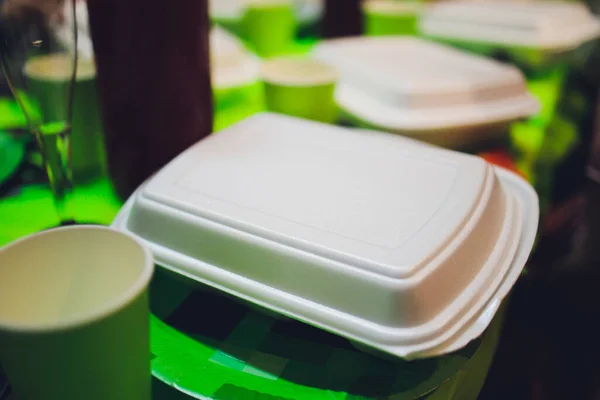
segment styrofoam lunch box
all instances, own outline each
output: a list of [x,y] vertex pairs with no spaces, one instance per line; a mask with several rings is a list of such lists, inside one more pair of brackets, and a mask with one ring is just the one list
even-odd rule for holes
[[459,147],[505,134],[507,124],[534,114],[540,110],[539,102],[528,92],[523,74],[515,67],[439,44],[408,36],[360,37],[337,39],[322,42],[315,47],[312,56],[337,68],[340,74],[340,79],[336,93],[336,100],[343,111],[367,126],[402,134],[447,147]]
[[443,2],[428,7],[421,17],[419,31],[427,37],[438,38],[459,44],[469,44],[484,45],[484,50],[504,49],[516,56],[516,60],[522,60],[535,67],[552,62],[587,42],[600,37],[600,21],[582,2],[537,0],[531,1],[459,1]]
[[464,345],[482,333],[522,269],[532,247],[538,223],[537,195],[525,181],[506,171],[500,172],[480,158],[425,145],[396,135],[338,127],[267,113],[249,118],[202,141],[184,152],[138,189],[119,213],[113,224],[117,229],[134,233],[150,244],[159,265],[182,275],[204,283],[271,310],[340,335],[368,347],[397,356],[412,358],[442,354]]

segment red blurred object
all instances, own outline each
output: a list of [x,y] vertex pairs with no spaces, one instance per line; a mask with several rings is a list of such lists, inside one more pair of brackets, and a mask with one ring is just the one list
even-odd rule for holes
[[486,160],[488,162],[495,165],[502,167],[518,174],[523,177],[526,176],[520,171],[519,171],[514,160],[511,155],[507,152],[502,150],[495,150],[497,151],[492,151],[480,153],[479,156]]

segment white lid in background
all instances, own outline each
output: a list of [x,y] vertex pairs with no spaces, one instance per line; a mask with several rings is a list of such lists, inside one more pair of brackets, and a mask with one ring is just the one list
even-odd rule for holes
[[313,54],[315,58],[334,65],[340,72],[342,81],[392,105],[406,109],[417,110],[470,105],[476,106],[490,102],[521,96],[526,92],[524,76],[517,68],[428,41],[407,36],[401,37],[363,37],[336,39],[317,44]]
[[209,0],[209,13],[212,18],[229,19],[237,19],[241,18],[243,11],[245,7],[245,0]]
[[576,48],[586,41],[600,37],[600,22],[582,3],[571,1],[530,1],[526,2],[506,1],[487,1],[459,1],[443,2],[431,6],[423,13],[420,24],[422,33],[432,36],[476,42],[483,42],[510,47],[525,47],[534,49],[559,52]]
[[226,56],[245,52],[245,49],[241,41],[237,37],[226,30],[218,26],[213,26],[210,31],[210,45],[211,55],[216,56]]
[[402,134],[423,141],[449,148],[457,148],[504,134],[507,130],[502,126],[519,118],[526,118],[539,109],[539,104],[535,98],[528,94],[524,96],[499,102],[486,106],[478,107],[460,106],[449,108],[442,108],[433,112],[427,109],[417,110],[405,109],[393,106],[347,84],[340,84],[336,90],[336,100],[342,110],[361,122],[370,126],[383,130]]
[[394,135],[342,128],[266,113],[246,120],[196,144],[165,167],[133,195],[115,221],[114,227],[135,233],[150,244],[159,265],[258,304],[399,356],[416,355],[438,347],[463,331],[474,332],[466,326],[487,307],[509,272],[522,269],[525,260],[512,264],[521,239],[523,201],[536,205],[535,195],[519,199],[495,177],[495,169],[480,158],[423,145]]
[[391,37],[361,37],[338,39],[322,42],[316,46],[312,56],[337,68],[340,73],[340,89],[346,91],[336,96],[343,108],[382,128],[410,132],[442,130],[510,121],[532,115],[539,110],[539,103],[528,92],[523,74],[515,67],[428,41],[407,36]]
[[257,57],[245,49],[241,41],[236,36],[217,26],[211,28],[210,34],[211,76],[213,87],[216,89],[227,89],[246,85],[258,81],[260,77],[260,64]]

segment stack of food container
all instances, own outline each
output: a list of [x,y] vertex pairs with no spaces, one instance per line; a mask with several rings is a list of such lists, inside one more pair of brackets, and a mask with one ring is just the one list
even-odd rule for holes
[[461,46],[474,49],[493,55],[501,53],[524,66],[536,68],[553,64],[583,44],[600,36],[600,22],[583,3],[571,1],[494,1],[462,1],[442,2],[428,7],[421,17],[420,30],[423,35]]
[[[424,36],[514,63],[533,81],[531,86],[539,88],[539,95],[544,101],[544,109],[535,123],[528,125],[517,125],[511,133],[512,147],[518,158],[520,166],[535,184],[544,204],[548,204],[554,196],[553,192],[568,192],[574,189],[567,185],[560,189],[554,184],[557,167],[579,151],[582,155],[590,144],[586,142],[585,126],[580,115],[594,112],[589,107],[590,101],[581,101],[582,97],[592,97],[587,89],[582,90],[578,87],[589,87],[591,83],[581,72],[581,67],[591,59],[597,45],[591,42],[600,37],[600,21],[597,16],[591,13],[584,2],[566,1],[498,1],[484,0],[446,2],[433,5],[421,16],[420,31]],[[577,162],[572,167],[565,167],[574,182],[583,174]],[[578,99],[576,107],[573,99]]]
[[507,133],[507,125],[516,120],[530,116],[539,110],[539,103],[527,90],[523,74],[515,67],[439,44],[408,36],[390,36],[386,37],[356,37],[325,41],[317,45],[313,53],[314,58],[334,66],[339,72],[340,79],[336,93],[336,99],[342,111],[354,121],[365,125],[403,134],[428,142],[451,147],[460,147]]
[[497,169],[480,158],[420,143],[397,135],[339,127],[267,113],[247,119],[191,147],[154,176],[130,198],[113,224],[117,229],[134,233],[149,244],[160,266],[263,307],[348,338],[360,345],[399,357],[414,358],[434,356],[458,350],[484,331],[522,270],[532,248],[538,224],[538,198],[527,182],[505,170]]

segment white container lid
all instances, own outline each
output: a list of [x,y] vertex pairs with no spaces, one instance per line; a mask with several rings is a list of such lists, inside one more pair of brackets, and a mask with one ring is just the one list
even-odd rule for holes
[[210,35],[211,69],[211,77],[213,88],[218,90],[227,89],[248,85],[260,80],[260,63],[257,57],[245,49],[243,45],[239,39],[225,30],[216,26],[211,28]]
[[499,45],[508,47],[525,48],[554,52],[560,52],[575,49],[585,42],[600,37],[600,22],[582,3],[570,1],[544,1],[460,1],[442,2],[427,8],[421,19],[420,29],[424,34],[439,37]]
[[113,224],[119,229],[133,232],[150,244],[159,265],[258,304],[392,354],[414,357],[442,347],[447,340],[476,332],[468,327],[489,305],[510,271],[521,270],[526,260],[512,263],[519,250],[524,222],[537,226],[537,220],[523,220],[523,203],[538,206],[533,190],[521,199],[496,177],[495,169],[480,158],[422,145],[394,135],[346,129],[267,113],[246,120],[194,145],[163,169],[133,195]]
[[343,109],[373,125],[390,130],[412,134],[440,132],[467,127],[491,125],[515,120],[532,115],[539,110],[539,103],[527,90],[524,76],[517,68],[442,45],[411,37],[362,37],[338,39],[323,42],[317,45],[313,53],[314,57],[337,68],[340,73],[340,86],[336,97]]

